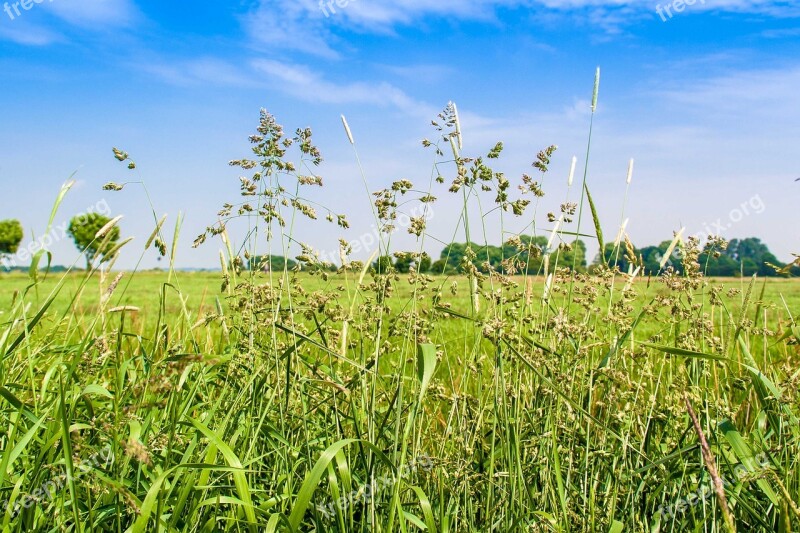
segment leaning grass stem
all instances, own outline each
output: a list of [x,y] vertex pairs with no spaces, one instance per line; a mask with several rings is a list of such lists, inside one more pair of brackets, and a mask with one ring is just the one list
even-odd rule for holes
[[684,394],[684,401],[695,430],[700,441],[703,458],[705,465],[712,479],[715,493],[725,522],[726,528],[729,533],[736,533],[736,528],[734,518],[729,508],[722,480],[719,475],[716,466],[716,462],[696,414],[689,399],[688,395]]

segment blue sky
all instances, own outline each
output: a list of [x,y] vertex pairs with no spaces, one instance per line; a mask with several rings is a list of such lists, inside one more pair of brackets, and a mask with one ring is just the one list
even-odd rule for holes
[[[595,67],[603,68],[588,179],[608,234],[615,235],[620,222],[629,158],[637,160],[625,215],[632,240],[641,246],[667,240],[683,226],[690,235],[722,227],[725,238],[760,236],[783,261],[800,248],[795,218],[800,190],[800,54],[800,1],[708,0],[677,8],[662,0],[467,0],[456,2],[353,0],[326,16],[316,0],[213,3],[118,0],[46,0],[13,6],[0,14],[0,78],[2,89],[0,132],[0,218],[20,218],[30,239],[44,232],[50,208],[61,184],[74,172],[77,181],[56,221],[104,202],[115,215],[123,213],[122,234],[136,236],[120,266],[134,266],[153,224],[149,205],[141,187],[114,194],[100,190],[107,181],[143,180],[158,213],[185,214],[178,266],[216,266],[219,243],[191,249],[192,239],[213,220],[222,202],[238,200],[238,174],[227,162],[247,155],[261,106],[270,110],[289,131],[310,125],[326,161],[319,171],[327,185],[313,198],[349,215],[353,229],[343,233],[332,225],[298,229],[300,238],[321,250],[336,249],[338,237],[356,241],[373,223],[355,158],[338,116],[347,115],[372,190],[404,177],[422,186],[430,180],[431,160],[419,141],[434,134],[428,123],[451,99],[459,104],[466,155],[479,155],[501,140],[507,148],[497,166],[515,180],[530,169],[537,151],[553,143],[559,146],[548,176],[537,225],[546,227],[545,212],[556,211],[567,195],[566,178],[573,154],[583,167]],[[435,255],[457,230],[457,204],[441,189],[426,249]],[[71,264],[77,252],[67,240],[51,245],[56,263]],[[140,167],[131,174],[112,158],[112,145],[128,151]],[[488,220],[490,242],[500,242],[497,220]],[[148,252],[142,265],[156,266],[155,253]],[[398,235],[398,246],[413,245],[411,238]],[[657,15],[669,5],[672,18]]]

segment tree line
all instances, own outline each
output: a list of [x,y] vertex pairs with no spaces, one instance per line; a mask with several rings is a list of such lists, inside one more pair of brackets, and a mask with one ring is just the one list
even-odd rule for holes
[[[390,266],[399,272],[408,272],[412,267],[421,272],[439,274],[456,274],[463,271],[470,263],[480,271],[485,273],[491,270],[508,275],[522,273],[535,274],[543,272],[543,264],[548,251],[548,243],[546,237],[531,237],[521,236],[514,242],[509,242],[501,246],[460,243],[455,243],[445,246],[436,262],[423,261],[418,265],[404,257],[395,260],[390,256],[381,257],[373,266],[378,270],[387,270]],[[587,247],[581,239],[569,245],[561,244],[549,253],[550,267],[565,267],[582,273],[604,264],[626,272],[640,266],[644,275],[657,274],[662,270],[661,264],[683,274],[684,268],[681,258],[683,249],[679,246],[674,249],[668,259],[663,260],[673,241],[664,241],[657,245],[640,248],[624,243],[620,245],[606,244],[603,255],[598,254],[589,265],[587,258]],[[724,246],[718,245],[705,247],[698,256],[697,262],[706,276],[715,277],[759,276],[771,277],[789,274],[800,277],[800,259],[788,264],[780,261],[759,238],[752,237],[743,239],[733,239]]]
[[[510,275],[520,273],[536,274],[542,272],[549,245],[545,237],[520,236],[500,246],[471,243],[453,243],[446,246],[435,261],[427,254],[398,253],[379,257],[371,266],[381,273],[391,270],[401,273],[414,271],[435,274],[458,274],[471,266],[484,273],[490,270]],[[589,264],[587,260],[587,247],[581,239],[571,244],[561,244],[548,254],[551,267],[564,267],[583,272],[603,264],[625,272],[640,266],[646,275],[659,273],[662,262],[682,274],[681,247],[676,248],[666,262],[664,258],[672,241],[664,241],[657,245],[638,248],[628,242],[621,245],[606,243],[603,255],[599,255]],[[759,275],[765,277],[789,274],[796,276],[800,275],[800,259],[791,264],[782,263],[759,238],[752,237],[743,239],[733,239],[725,246],[706,247],[697,258],[702,271],[708,276],[723,277]],[[85,258],[87,269],[95,263],[107,260],[107,253],[115,247],[120,237],[120,229],[115,226],[100,240],[96,234],[112,220],[108,217],[95,212],[76,216],[71,220],[67,232]],[[24,237],[23,227],[18,220],[2,220],[0,224],[0,259],[17,254]],[[296,260],[277,255],[252,257],[247,261],[251,270],[278,271],[298,269],[302,266]],[[335,265],[329,265],[330,270],[336,270]]]
[[[800,275],[800,267],[780,262],[764,243],[758,238],[752,237],[743,239],[733,239],[724,246],[706,246],[699,255],[697,261],[705,275],[715,277],[751,276],[755,274],[764,277],[781,275],[780,269],[795,276]],[[647,273],[658,272],[661,264],[671,245],[671,241],[664,241],[658,245],[628,250],[624,244],[621,250],[615,250],[614,244],[606,244],[604,254],[606,263],[612,266],[616,265],[622,271],[627,272],[633,265],[642,266]],[[685,272],[681,259],[681,249],[676,247],[666,263],[680,273]]]

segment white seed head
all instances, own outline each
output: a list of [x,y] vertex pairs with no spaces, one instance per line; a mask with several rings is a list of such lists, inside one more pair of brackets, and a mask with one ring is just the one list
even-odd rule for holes
[[632,180],[633,173],[634,167],[634,159],[631,159],[629,163],[628,171],[627,176],[627,184],[630,185]]
[[463,150],[463,141],[459,115],[457,106],[455,102],[451,102],[451,104],[454,116],[455,126],[455,132],[457,137],[458,143],[459,150]]
[[595,112],[597,105],[598,96],[599,92],[600,76],[600,67],[597,67],[594,86],[592,101],[592,112]]
[[[641,266],[639,266],[629,274],[629,278],[623,290],[623,292],[627,292],[629,290],[638,274],[639,274],[641,270]],[[630,265],[631,270],[633,267],[633,265]]]
[[123,215],[119,215],[111,220],[100,229],[95,235],[95,239],[99,239],[105,236],[123,217]]
[[675,237],[666,251],[660,263],[659,270],[663,269],[675,249],[675,248],[682,238],[685,228],[682,228],[675,236]]
[[472,293],[473,305],[476,313],[480,311],[480,299],[478,289],[478,282],[477,278],[472,278]]
[[348,123],[344,115],[341,115],[341,119],[347,135],[348,139],[352,146],[353,144],[354,146],[354,139]]
[[547,245],[547,249],[550,250],[552,245],[559,230],[561,224],[563,220],[563,213],[557,221],[552,231],[549,239]]
[[619,245],[626,230],[626,228],[629,222],[629,218],[626,218],[620,227],[619,231],[614,244],[615,247]]
[[543,297],[543,302],[547,302],[549,298],[550,292],[551,287],[553,279],[553,275],[552,273],[547,276],[547,277],[544,288]]
[[576,168],[577,162],[577,157],[573,156],[571,164],[571,166],[568,179],[568,187],[572,186],[574,180],[574,176]]
[[459,152],[456,141],[453,137],[449,138],[454,157],[454,158],[457,162],[460,157]]
[[223,273],[223,275],[227,276],[228,274],[228,270],[227,261],[225,260],[225,256],[223,250],[219,250],[219,256],[221,268]]
[[347,356],[347,342],[349,330],[349,321],[345,320],[342,327],[340,352],[343,357]]

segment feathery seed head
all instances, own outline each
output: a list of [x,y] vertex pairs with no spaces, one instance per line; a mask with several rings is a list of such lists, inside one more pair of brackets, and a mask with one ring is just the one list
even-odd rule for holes
[[354,145],[354,139],[348,123],[344,115],[341,115],[341,119],[347,135],[349,141],[351,145]]
[[595,79],[594,86],[591,109],[593,113],[596,111],[598,96],[599,92],[600,76],[600,67],[597,67]]
[[454,102],[450,102],[452,109],[454,118],[455,130],[456,135],[459,149],[463,151],[463,142],[462,133],[458,111],[457,106]]
[[572,160],[569,174],[568,179],[568,186],[571,187],[573,183],[577,162],[577,157],[573,156]]
[[95,235],[95,239],[99,239],[105,236],[124,216],[120,215],[111,220],[98,231]]
[[634,167],[634,158],[630,159],[627,176],[627,184],[629,185],[631,184]]

